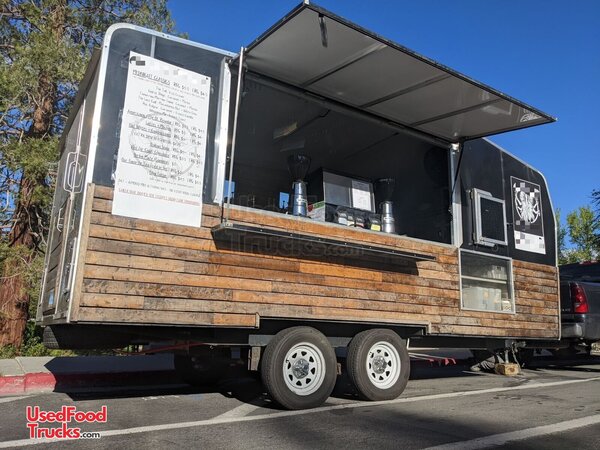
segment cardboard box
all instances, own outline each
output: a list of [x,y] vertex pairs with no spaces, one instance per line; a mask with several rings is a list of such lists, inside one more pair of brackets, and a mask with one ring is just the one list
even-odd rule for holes
[[326,214],[325,213],[326,209],[324,200],[316,203],[308,205],[308,215],[311,219],[321,221],[325,221]]
[[498,311],[503,310],[502,300],[501,296],[502,292],[501,289],[495,288],[486,288],[478,286],[464,287],[462,294],[464,308],[483,310]]

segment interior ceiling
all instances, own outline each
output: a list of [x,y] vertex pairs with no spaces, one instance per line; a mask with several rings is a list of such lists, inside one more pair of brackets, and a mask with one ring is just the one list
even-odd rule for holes
[[504,94],[357,26],[319,7],[303,4],[291,13],[248,47],[246,63],[250,70],[403,125],[450,143],[554,121],[552,117]]
[[245,84],[239,119],[236,156],[236,162],[273,170],[285,169],[287,156],[294,153],[309,155],[312,159],[311,171],[318,167],[339,167],[347,164],[351,166],[354,160],[369,157],[365,152],[374,152],[382,147],[395,146],[400,150],[404,147],[425,145],[414,138],[400,134],[393,129],[331,110],[317,103],[247,79]]

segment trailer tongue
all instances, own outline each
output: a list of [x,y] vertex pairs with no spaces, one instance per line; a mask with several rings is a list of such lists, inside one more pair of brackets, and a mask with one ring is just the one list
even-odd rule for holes
[[130,25],[112,26],[88,68],[61,142],[61,159],[37,322],[45,326],[48,345],[65,348],[93,348],[168,341],[177,350],[176,365],[186,380],[217,380],[234,358],[261,372],[266,388],[276,401],[290,409],[317,406],[330,395],[339,367],[346,371],[364,399],[391,399],[402,392],[410,374],[406,340],[414,346],[456,346],[503,351],[560,337],[554,213],[543,175],[482,136],[554,121],[548,115],[311,4],[305,2],[237,55]]

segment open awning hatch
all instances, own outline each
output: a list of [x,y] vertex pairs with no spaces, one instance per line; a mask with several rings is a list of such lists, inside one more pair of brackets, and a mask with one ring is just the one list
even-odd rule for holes
[[251,44],[246,49],[246,65],[250,71],[258,73],[404,126],[451,143],[551,122],[554,118],[500,92],[362,28],[318,6],[306,2],[300,5]]

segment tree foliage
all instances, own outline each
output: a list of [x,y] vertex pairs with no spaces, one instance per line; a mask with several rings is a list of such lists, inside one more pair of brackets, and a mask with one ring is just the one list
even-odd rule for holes
[[566,218],[568,234],[573,247],[566,251],[566,258],[568,263],[594,260],[598,257],[597,234],[598,230],[593,211],[589,206],[583,206],[568,214]]
[[557,209],[555,214],[556,218],[557,230],[557,238],[558,260],[558,264],[560,265],[569,263],[568,254],[568,250],[566,246],[566,240],[568,233],[566,226],[562,224],[561,219],[561,213],[560,209]]
[[593,222],[594,220],[595,238],[595,245],[597,257],[600,255],[600,189],[597,189],[592,192],[591,198],[592,196],[592,202],[595,208],[595,212]]
[[11,344],[18,348],[29,313],[29,303],[38,296],[43,256],[45,249],[58,154],[57,144],[92,50],[101,43],[105,30],[115,22],[128,22],[171,33],[174,26],[165,0],[0,0],[0,344]]

